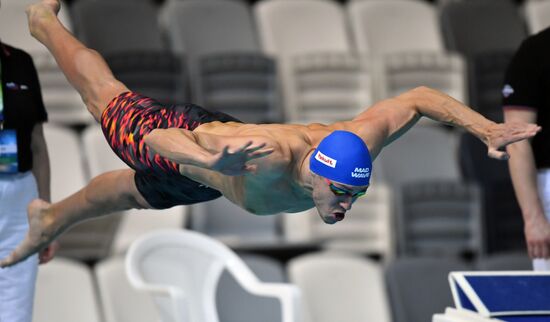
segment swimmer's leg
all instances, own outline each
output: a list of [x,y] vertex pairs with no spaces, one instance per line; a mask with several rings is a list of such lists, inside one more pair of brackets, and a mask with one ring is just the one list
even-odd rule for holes
[[39,41],[46,46],[55,58],[59,66],[73,87],[79,92],[89,111],[96,120],[100,120],[101,114],[111,100],[119,94],[128,90],[124,84],[115,79],[111,71],[99,53],[86,47],[71,34],[61,23],[57,17],[60,7],[59,0],[44,0],[28,7],[27,11],[30,33]]
[[12,265],[21,261],[45,247],[59,235],[73,225],[79,222],[106,214],[136,208],[151,208],[137,189],[134,180],[135,171],[128,169],[104,173],[96,177],[84,188],[72,195],[58,202],[50,204],[40,199],[35,200],[28,206],[29,231],[24,241],[6,258],[0,261],[0,266]]

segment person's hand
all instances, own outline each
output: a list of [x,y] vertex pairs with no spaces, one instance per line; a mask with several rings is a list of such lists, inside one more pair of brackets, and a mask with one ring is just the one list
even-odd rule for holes
[[54,241],[49,244],[46,248],[42,249],[39,253],[39,264],[45,264],[52,260],[54,257],[57,251],[60,247],[59,242],[54,240]]
[[528,250],[529,256],[534,259],[537,258],[550,258],[550,223],[544,218],[544,214],[535,218],[538,218],[525,223],[525,234]]
[[508,123],[496,123],[490,127],[486,137],[485,143],[487,144],[489,157],[501,160],[506,160],[510,158],[507,152],[500,149],[509,144],[533,137],[541,130],[541,127],[535,124],[518,122],[510,122]]
[[48,216],[48,209],[50,204],[40,199],[36,199],[29,204],[28,211],[29,229],[25,238],[10,255],[0,261],[0,267],[4,268],[5,267],[14,265],[24,260],[30,256],[37,253],[48,246],[55,238],[56,236],[51,220]]
[[210,169],[220,172],[226,175],[234,176],[243,175],[250,172],[254,172],[256,170],[256,166],[247,164],[248,161],[264,157],[272,153],[275,149],[269,148],[264,149],[265,143],[253,146],[253,142],[250,141],[233,151],[230,151],[230,146],[225,146],[222,151],[214,155],[210,164]]

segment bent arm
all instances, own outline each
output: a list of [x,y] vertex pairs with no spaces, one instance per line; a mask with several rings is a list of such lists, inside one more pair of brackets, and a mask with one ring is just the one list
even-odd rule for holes
[[155,129],[150,134],[145,137],[145,141],[155,152],[168,159],[179,164],[195,166],[229,175],[240,175],[255,171],[256,167],[248,164],[249,161],[267,156],[277,150],[280,152],[280,146],[270,138],[261,136],[219,135],[201,132],[199,133],[177,128],[170,128],[168,129]]
[[375,105],[358,117],[357,119],[374,117],[379,125],[379,130],[384,136],[380,139],[383,145],[387,145],[403,134],[410,128],[423,116],[427,117],[436,121],[462,128],[474,135],[486,144],[489,148],[489,156],[499,159],[505,159],[509,156],[505,152],[497,150],[508,144],[534,136],[541,129],[535,124],[521,123],[514,123],[498,124],[484,117],[464,104],[449,96],[436,90],[425,87],[418,87],[391,99],[385,100]]
[[208,134],[201,134],[202,140],[193,132],[188,130],[177,128],[170,128],[166,129],[156,129],[152,131],[144,137],[145,143],[158,154],[170,160],[179,164],[184,164],[197,166],[203,168],[209,168],[214,152],[213,148],[217,143],[218,138]]

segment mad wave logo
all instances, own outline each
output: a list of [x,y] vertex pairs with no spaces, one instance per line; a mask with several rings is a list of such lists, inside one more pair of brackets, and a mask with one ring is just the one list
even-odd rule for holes
[[369,178],[370,176],[370,168],[357,168],[357,166],[351,174],[352,177],[355,178]]
[[502,95],[506,98],[507,98],[514,93],[514,89],[508,84],[507,84],[503,87],[502,91]]
[[316,155],[315,154],[315,159],[324,164],[330,167],[335,168],[336,166],[337,160],[331,158],[318,151]]

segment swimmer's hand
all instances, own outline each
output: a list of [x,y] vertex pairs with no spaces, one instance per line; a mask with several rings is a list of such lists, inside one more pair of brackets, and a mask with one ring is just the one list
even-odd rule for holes
[[35,199],[29,204],[28,211],[29,229],[25,238],[10,255],[0,261],[0,267],[3,268],[14,265],[39,252],[47,248],[57,235],[53,231],[50,227],[53,227],[48,211],[50,204],[45,201],[39,199]]
[[264,157],[274,152],[274,148],[265,148],[266,144],[265,143],[253,146],[253,142],[249,140],[246,144],[234,150],[228,145],[225,146],[222,151],[213,155],[211,160],[209,163],[209,168],[226,175],[234,176],[243,175],[249,173],[255,173],[257,166],[248,164],[246,163],[252,160]]
[[509,156],[507,152],[501,149],[509,144],[526,139],[530,138],[536,135],[542,128],[535,124],[519,122],[511,122],[507,123],[496,123],[489,127],[484,140],[488,147],[488,156],[500,160],[508,160]]

